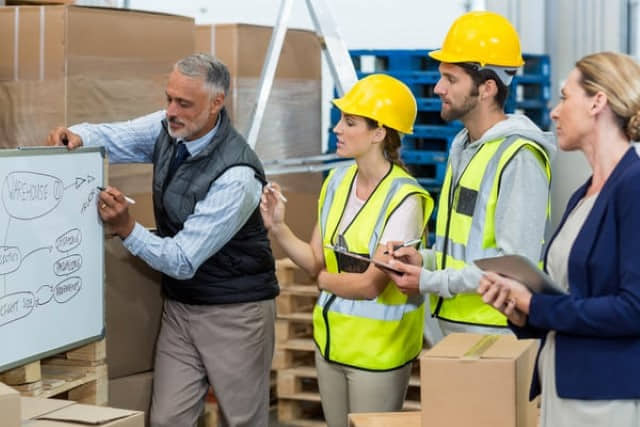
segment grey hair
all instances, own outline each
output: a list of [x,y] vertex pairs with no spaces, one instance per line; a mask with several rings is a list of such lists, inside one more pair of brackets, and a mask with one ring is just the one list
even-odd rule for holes
[[227,95],[230,84],[230,74],[227,67],[218,59],[211,55],[203,53],[196,53],[182,59],[175,64],[174,69],[187,76],[200,78],[204,80],[205,85],[211,92],[214,95],[221,93]]

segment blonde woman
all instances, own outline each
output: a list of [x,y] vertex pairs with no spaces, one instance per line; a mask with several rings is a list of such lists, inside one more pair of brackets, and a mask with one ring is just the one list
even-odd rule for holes
[[637,236],[640,231],[640,158],[630,142],[640,138],[640,66],[627,55],[605,52],[587,56],[578,61],[562,88],[561,102],[551,111],[551,118],[556,122],[558,143],[564,151],[583,151],[592,169],[592,176],[572,195],[559,227],[549,244],[545,257],[545,268],[554,281],[567,289],[568,295],[531,294],[522,284],[488,272],[481,281],[479,288],[484,300],[507,315],[513,329],[519,337],[539,337],[543,340],[532,384],[532,397],[542,392],[541,427],[584,426],[640,426],[640,371],[636,368],[640,355],[640,241]]

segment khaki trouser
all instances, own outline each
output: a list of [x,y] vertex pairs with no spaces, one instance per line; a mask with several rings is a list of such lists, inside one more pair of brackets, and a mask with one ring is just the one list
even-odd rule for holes
[[322,406],[325,418],[329,427],[347,427],[349,413],[400,411],[403,405],[411,373],[412,362],[396,370],[378,372],[359,369],[328,362],[316,351],[315,358]]
[[160,333],[157,341],[151,414],[151,426],[156,427],[193,427],[203,409],[204,400],[209,384],[213,387],[221,412],[223,426],[267,427],[269,414],[270,369],[273,355],[274,341],[275,302],[271,300],[236,304],[210,305],[189,305],[170,300],[165,301]]

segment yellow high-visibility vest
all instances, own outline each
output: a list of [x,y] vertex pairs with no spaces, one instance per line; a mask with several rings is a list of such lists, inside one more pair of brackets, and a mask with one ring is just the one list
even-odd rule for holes
[[[536,143],[515,135],[483,144],[473,157],[456,184],[453,187],[451,164],[448,165],[439,201],[437,214],[435,251],[437,268],[441,270],[446,268],[461,269],[476,259],[498,255],[495,238],[495,213],[501,176],[504,169],[509,162],[520,149],[528,149],[537,157],[544,169],[550,183],[551,178],[550,161],[546,151]],[[430,298],[431,311],[435,317],[450,321],[485,326],[507,326],[506,317],[482,301],[478,294],[459,294],[448,299],[433,295]],[[550,206],[547,202],[547,224],[550,220]],[[540,244],[542,254],[543,240]]]
[[[389,282],[383,291],[377,298],[370,300],[345,299],[323,290],[313,310],[314,341],[326,360],[367,370],[388,370],[400,367],[414,359],[422,349],[424,314],[424,299],[422,295],[408,296],[402,293],[393,282]],[[416,195],[422,200],[423,216],[423,230],[433,209],[433,199],[413,178],[395,164],[381,181],[342,235],[349,250],[370,257],[374,255],[387,222],[392,213],[409,196]],[[323,245],[337,245],[338,229],[358,168],[354,166],[334,169],[325,180],[319,199],[318,215]],[[340,273],[336,252],[325,247],[324,254],[327,272]]]

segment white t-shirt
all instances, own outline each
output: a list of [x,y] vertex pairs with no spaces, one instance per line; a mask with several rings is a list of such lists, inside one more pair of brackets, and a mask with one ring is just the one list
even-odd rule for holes
[[[412,195],[405,199],[390,217],[384,230],[381,238],[379,244],[384,244],[388,241],[406,241],[422,237],[422,199],[416,195]],[[357,179],[356,175],[338,230],[339,234],[343,232],[363,206],[366,200],[359,199],[356,194]]]

